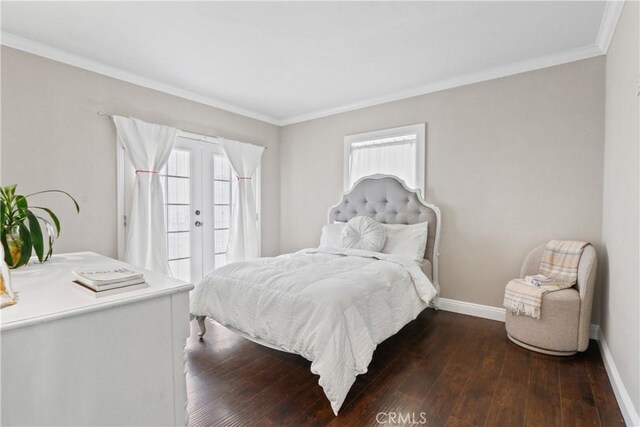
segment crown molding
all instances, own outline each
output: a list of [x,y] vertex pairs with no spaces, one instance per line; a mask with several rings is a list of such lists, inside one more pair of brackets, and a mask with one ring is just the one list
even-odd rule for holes
[[597,45],[593,45],[565,51],[554,54],[517,62],[462,75],[387,95],[382,97],[378,97],[340,107],[313,112],[288,118],[281,121],[280,125],[285,126],[355,110],[431,93],[518,74],[603,55],[603,51]]
[[[153,80],[52,47],[2,31],[0,44],[117,79],[234,113],[279,126],[285,126],[409,98],[499,78],[536,70],[603,55],[605,51],[600,43],[540,57],[461,75],[425,85],[333,108],[321,110],[281,119],[249,110]],[[623,1],[607,1],[598,37],[598,43],[606,41],[607,48],[622,8]]]
[[183,89],[140,76],[78,55],[2,31],[1,35],[0,44],[69,65],[154,90],[237,114],[279,126],[279,120],[273,117],[249,110]]
[[596,41],[596,45],[599,47],[603,54],[606,54],[616,28],[624,4],[624,0],[608,0],[606,3],[598,33]]

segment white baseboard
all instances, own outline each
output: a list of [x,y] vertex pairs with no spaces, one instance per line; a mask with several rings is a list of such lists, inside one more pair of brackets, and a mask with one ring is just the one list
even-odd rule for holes
[[[506,312],[504,308],[485,305],[450,299],[444,298],[438,298],[438,308],[445,311],[453,312],[487,319],[504,322],[506,317]],[[599,325],[591,324],[590,327],[590,338],[597,340],[599,339]]]
[[614,392],[617,401],[627,426],[640,426],[640,417],[629,395],[618,371],[604,335],[600,329],[599,332],[599,339],[598,341],[605,368]]
[[498,321],[505,322],[505,309],[501,307],[496,307],[444,298],[438,298],[438,308],[442,310],[452,312],[478,317]]

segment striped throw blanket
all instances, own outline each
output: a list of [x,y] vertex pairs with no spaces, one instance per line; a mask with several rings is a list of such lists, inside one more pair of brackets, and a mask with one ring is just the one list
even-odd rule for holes
[[573,286],[577,281],[579,261],[587,242],[553,240],[548,242],[545,248],[538,275],[527,276],[523,279],[514,279],[506,285],[504,300],[504,306],[511,314],[529,316],[536,319],[540,319],[540,311],[544,294]]

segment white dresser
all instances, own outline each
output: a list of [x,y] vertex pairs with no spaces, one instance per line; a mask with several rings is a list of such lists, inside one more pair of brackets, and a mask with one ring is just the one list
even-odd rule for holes
[[147,288],[99,298],[87,294],[72,281],[71,268],[109,263],[122,266],[127,264],[90,252],[56,255],[46,264],[34,263],[11,272],[14,290],[18,292],[18,304],[0,310],[1,354],[1,425],[185,425],[187,420],[186,405],[187,401],[184,359],[185,341],[189,333],[189,291],[192,285],[151,272],[145,272]]

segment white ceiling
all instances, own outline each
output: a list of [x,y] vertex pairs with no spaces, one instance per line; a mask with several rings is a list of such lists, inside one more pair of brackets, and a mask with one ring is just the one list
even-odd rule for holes
[[606,31],[611,27],[611,8],[604,2],[275,2],[246,3],[242,2],[12,2],[2,1],[3,44],[29,51],[116,77],[278,124],[286,124],[404,97],[602,54],[608,44]]

